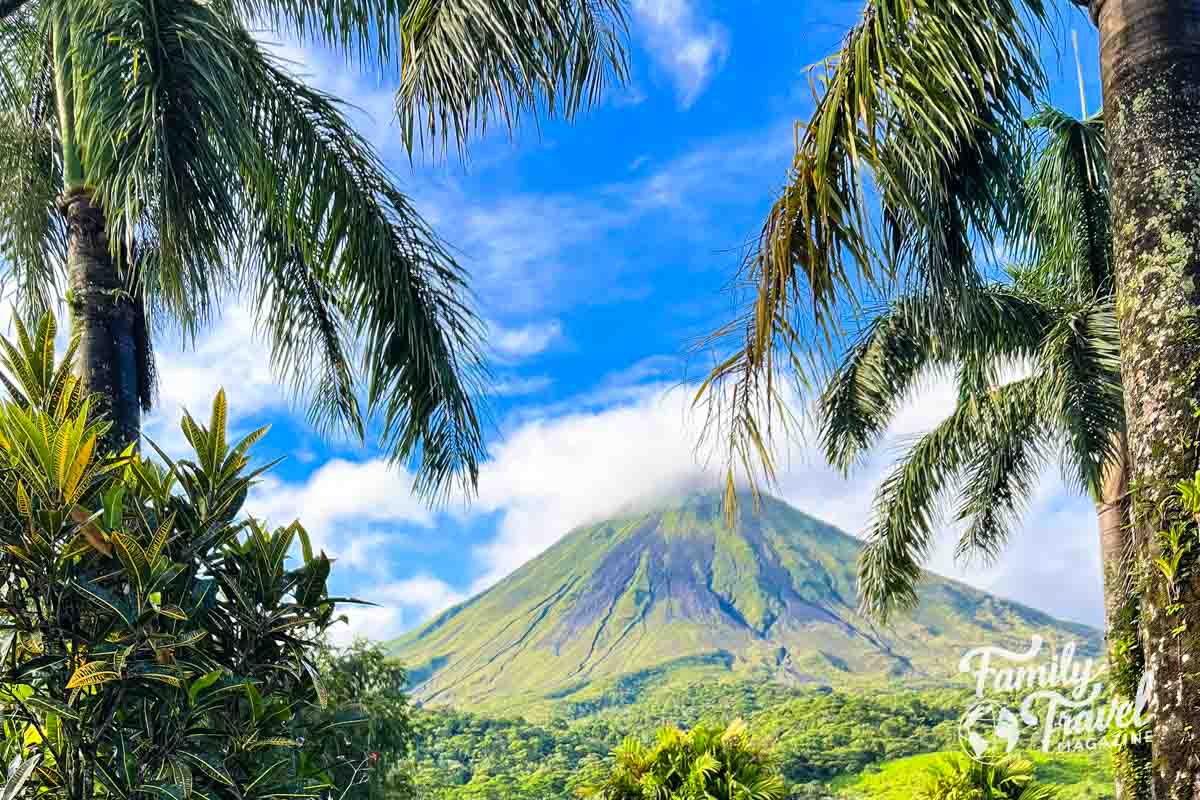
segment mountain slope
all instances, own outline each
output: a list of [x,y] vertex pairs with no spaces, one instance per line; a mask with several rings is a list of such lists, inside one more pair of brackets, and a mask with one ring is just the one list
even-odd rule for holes
[[923,584],[918,610],[885,631],[857,614],[855,567],[860,542],[778,500],[766,498],[756,514],[746,498],[733,529],[726,527],[719,494],[696,494],[651,511],[633,513],[577,530],[489,590],[449,610],[393,644],[392,651],[410,667],[417,701],[474,708],[528,710],[566,703],[596,706],[621,701],[664,682],[741,676],[760,677],[796,684],[843,682],[900,678],[915,681],[950,678],[964,650],[986,643],[1025,649],[1033,632],[1053,641],[1076,640],[1085,651],[1099,653],[1100,634],[934,575]]

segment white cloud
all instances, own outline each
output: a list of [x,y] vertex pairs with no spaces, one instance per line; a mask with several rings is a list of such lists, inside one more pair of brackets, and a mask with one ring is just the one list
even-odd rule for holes
[[635,19],[642,30],[642,39],[657,63],[668,72],[675,86],[680,105],[686,109],[691,106],[704,90],[712,77],[723,65],[729,53],[729,32],[715,21],[702,18],[690,0],[634,0],[632,5]]
[[226,306],[213,324],[200,332],[194,347],[176,337],[159,343],[155,356],[158,373],[158,395],[154,409],[144,423],[146,434],[169,454],[176,454],[189,449],[179,430],[179,422],[185,409],[203,423],[207,420],[212,401],[219,389],[224,388],[228,402],[230,417],[233,421],[267,409],[288,407],[285,389],[279,385],[271,369],[268,349],[255,334],[252,313],[245,305],[235,302]]
[[427,574],[419,574],[410,578],[376,586],[364,592],[364,598],[379,605],[373,606],[348,606],[339,610],[347,616],[348,624],[335,626],[331,631],[331,641],[337,645],[345,645],[360,637],[381,640],[393,638],[414,625],[466,599],[466,596],[456,591],[443,581]]
[[575,526],[600,518],[633,501],[683,488],[703,478],[703,471],[694,460],[685,409],[687,403],[681,390],[662,392],[650,390],[637,401],[598,413],[586,412],[526,422],[493,448],[491,460],[481,470],[478,499],[471,509],[472,513],[502,512],[496,537],[476,550],[484,573],[475,588],[491,584],[546,548]]
[[541,375],[528,377],[510,377],[502,378],[492,383],[489,388],[491,394],[498,397],[520,397],[538,394],[551,386],[554,381],[548,376]]
[[534,322],[514,327],[508,327],[492,321],[488,325],[487,340],[495,355],[501,359],[508,361],[522,360],[542,353],[561,339],[563,335],[563,327],[558,319]]
[[334,459],[325,463],[302,482],[290,483],[268,476],[253,491],[247,501],[248,512],[273,524],[286,524],[298,518],[312,536],[314,549],[324,549],[347,566],[377,574],[385,573],[388,565],[382,556],[388,543],[394,543],[400,537],[398,533],[383,530],[402,524],[429,527],[432,523],[432,512],[410,491],[411,475],[381,458],[360,462]]

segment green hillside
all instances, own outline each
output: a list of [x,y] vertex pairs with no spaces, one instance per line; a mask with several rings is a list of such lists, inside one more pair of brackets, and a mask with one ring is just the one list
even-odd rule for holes
[[[927,754],[895,760],[834,781],[830,787],[831,793],[841,800],[910,800],[932,772],[946,757],[958,755],[954,752]],[[1053,785],[1059,791],[1055,800],[1111,800],[1114,796],[1113,776],[1109,755],[1106,751],[1084,754],[1047,754],[1034,751],[1022,754],[1035,764],[1039,781]]]
[[918,610],[884,630],[858,615],[855,569],[859,543],[850,536],[775,499],[765,499],[757,514],[745,497],[735,527],[727,527],[717,494],[695,494],[652,510],[626,514],[576,530],[491,589],[446,612],[390,646],[411,670],[415,700],[428,706],[448,705],[546,720],[562,709],[575,716],[623,707],[644,696],[687,684],[755,679],[795,687],[814,685],[878,685],[885,680],[911,686],[942,683],[954,675],[962,652],[983,643],[1025,648],[1034,632],[1052,642],[1077,641],[1086,653],[1099,653],[1100,633],[936,576],[924,583]]

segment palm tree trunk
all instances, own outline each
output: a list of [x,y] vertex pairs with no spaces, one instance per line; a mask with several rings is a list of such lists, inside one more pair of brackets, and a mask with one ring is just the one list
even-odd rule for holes
[[68,275],[73,332],[81,337],[75,370],[88,390],[97,394],[112,425],[106,443],[110,449],[118,451],[137,440],[140,429],[139,378],[135,327],[137,308],[109,249],[104,212],[93,203],[88,190],[75,190],[66,194],[61,203],[68,233]]
[[1200,799],[1200,663],[1195,637],[1200,630],[1200,585],[1195,570],[1184,569],[1173,578],[1148,565],[1160,551],[1158,532],[1177,524],[1191,526],[1195,523],[1169,504],[1178,482],[1195,474],[1197,462],[1194,409],[1200,359],[1200,94],[1200,0],[1091,0],[1091,10],[1100,30],[1105,119],[1111,170],[1114,247],[1117,275],[1122,364],[1133,482],[1138,488],[1131,516],[1140,573],[1149,581],[1141,595],[1141,628],[1147,666],[1155,678],[1152,787],[1154,798]]
[[[1106,467],[1097,504],[1104,586],[1107,654],[1110,670],[1117,693],[1131,700],[1135,699],[1144,669],[1143,651],[1138,636],[1138,607],[1131,568],[1133,561],[1129,497],[1129,479],[1130,469],[1127,437],[1123,433],[1116,441],[1118,458]],[[1122,745],[1114,753],[1115,800],[1141,800],[1150,796],[1146,780],[1146,768],[1150,760],[1150,743],[1136,742]]]

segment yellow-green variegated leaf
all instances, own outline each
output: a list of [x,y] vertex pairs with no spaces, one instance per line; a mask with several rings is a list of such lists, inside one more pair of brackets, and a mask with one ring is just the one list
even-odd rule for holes
[[119,680],[120,676],[110,661],[93,661],[81,665],[74,673],[67,684],[67,689],[80,689],[103,684],[115,680]]
[[153,564],[163,552],[171,531],[174,527],[175,519],[175,515],[173,514],[163,521],[156,532],[149,549],[148,556],[150,563]]
[[90,465],[97,439],[93,432],[81,445],[63,480],[63,495],[68,503],[75,503],[79,498],[85,485],[83,478]]
[[272,747],[296,748],[302,746],[302,743],[296,740],[279,737],[271,737],[267,738],[257,739],[247,744],[247,749],[252,750],[262,749]]
[[197,630],[184,633],[175,641],[174,646],[180,648],[193,646],[203,639],[207,635],[207,631],[201,630]]
[[16,490],[16,499],[18,511],[27,518],[31,516],[32,510],[30,498],[23,481],[18,480]]

